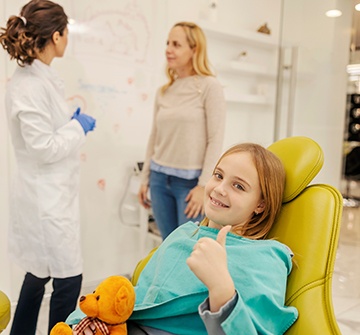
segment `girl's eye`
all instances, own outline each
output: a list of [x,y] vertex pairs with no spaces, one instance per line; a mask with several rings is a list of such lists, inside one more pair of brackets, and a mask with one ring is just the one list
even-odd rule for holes
[[221,174],[218,173],[214,173],[215,178],[219,179],[223,179],[222,178]]
[[234,184],[234,187],[240,190],[244,190],[244,187],[240,184]]

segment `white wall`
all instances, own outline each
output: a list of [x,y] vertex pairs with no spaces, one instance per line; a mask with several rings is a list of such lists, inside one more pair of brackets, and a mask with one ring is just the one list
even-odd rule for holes
[[[1,269],[0,284],[0,290],[4,291],[5,293],[10,294],[10,288],[11,278],[9,268],[10,270],[10,264],[7,255],[7,224],[9,220],[8,194],[9,186],[9,148],[7,124],[4,109],[4,88],[7,78],[6,74],[5,57],[6,56],[4,52],[0,52],[0,73],[2,74],[0,77],[0,191],[0,262],[2,270]],[[0,2],[0,16],[1,24],[5,19],[5,2]]]
[[[295,96],[294,117],[291,134],[296,135],[308,136],[317,141],[324,150],[325,160],[324,166],[315,181],[339,186],[342,166],[343,142],[343,134],[344,130],[347,80],[346,67],[349,61],[350,31],[353,7],[351,0],[335,1],[318,1],[306,0],[300,1],[285,0],[284,5],[284,20],[282,36],[282,45],[288,47],[296,46],[298,50],[297,76]],[[326,11],[332,8],[342,9],[343,15],[337,18],[329,18],[324,15]],[[284,85],[284,96],[288,91],[288,86]],[[287,104],[283,104],[283,112],[286,112]],[[285,126],[281,134],[285,136]]]
[[[74,108],[80,104],[84,111],[96,117],[98,121],[96,132],[90,133],[82,152],[81,212],[82,216],[83,250],[85,261],[84,284],[95,281],[115,273],[130,273],[140,257],[138,233],[132,228],[124,225],[119,215],[119,205],[135,162],[143,159],[152,120],[152,106],[155,89],[163,82],[164,54],[167,31],[178,20],[197,21],[203,20],[207,14],[207,0],[184,0],[180,1],[164,0],[102,0],[61,0],[68,15],[75,18],[80,26],[90,29],[87,34],[72,33],[65,58],[54,61],[54,66],[66,82],[66,94],[70,103]],[[346,88],[343,67],[347,60],[348,14],[336,21],[325,21],[309,14],[313,8],[318,9],[318,15],[325,7],[324,2],[307,0],[302,8],[298,3],[287,2],[290,19],[285,26],[292,44],[301,44],[303,57],[299,62],[300,69],[310,73],[310,81],[298,83],[294,135],[306,135],[318,140],[325,150],[326,161],[321,181],[337,185],[340,177],[341,151]],[[219,5],[218,24],[235,32],[242,29],[255,31],[263,22],[268,22],[274,36],[281,37],[281,0],[220,0]],[[8,222],[8,185],[11,163],[3,103],[1,98],[0,121],[0,228],[0,262],[6,266],[0,277],[0,289],[7,291],[15,302],[21,280],[22,272],[7,261],[6,250],[6,234]],[[258,106],[241,105],[229,106],[227,125],[227,145],[234,141],[254,140],[265,145],[270,143],[274,134],[273,110],[264,115]],[[16,13],[25,0],[5,0],[0,3],[1,26],[9,15]],[[111,35],[108,29],[115,22],[121,22],[124,26],[137,27],[142,32],[136,40],[140,45],[132,44],[135,40],[119,28],[118,35]],[[3,51],[0,57],[0,96],[4,95],[4,85],[14,66],[6,59]],[[211,58],[221,57],[221,50],[212,47]],[[130,14],[138,12],[131,22],[126,21]],[[346,6],[349,1],[343,0],[342,4]]]

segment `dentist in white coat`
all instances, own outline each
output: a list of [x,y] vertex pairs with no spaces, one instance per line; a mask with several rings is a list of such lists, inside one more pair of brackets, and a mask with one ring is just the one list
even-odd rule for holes
[[0,43],[9,54],[11,59],[15,59],[19,65],[8,84],[5,103],[11,136],[17,163],[17,170],[12,192],[9,249],[11,258],[26,272],[12,324],[11,335],[35,335],[38,315],[46,284],[52,278],[53,291],[50,303],[49,332],[57,322],[64,321],[70,312],[74,310],[80,291],[82,279],[82,260],[80,240],[79,209],[79,170],[80,166],[79,149],[85,140],[85,135],[95,127],[95,119],[88,115],[70,111],[64,97],[64,89],[62,81],[50,66],[53,59],[64,55],[68,40],[67,16],[61,6],[48,0],[32,0],[23,7],[19,16],[12,16],[8,19],[7,26],[0,31]]

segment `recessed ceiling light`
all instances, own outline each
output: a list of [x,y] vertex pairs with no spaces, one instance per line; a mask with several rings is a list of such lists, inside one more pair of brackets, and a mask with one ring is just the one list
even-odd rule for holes
[[359,3],[355,5],[355,9],[356,11],[360,11],[360,3]]
[[334,9],[332,10],[330,10],[325,13],[326,16],[331,17],[338,17],[342,15],[342,12],[340,10]]

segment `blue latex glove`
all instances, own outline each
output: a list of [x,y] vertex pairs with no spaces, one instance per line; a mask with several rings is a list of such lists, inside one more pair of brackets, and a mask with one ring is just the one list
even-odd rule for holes
[[76,119],[79,122],[83,129],[85,133],[86,135],[88,131],[93,131],[96,125],[96,120],[92,117],[86,114],[80,114],[80,106],[75,112],[72,117],[72,119]]

